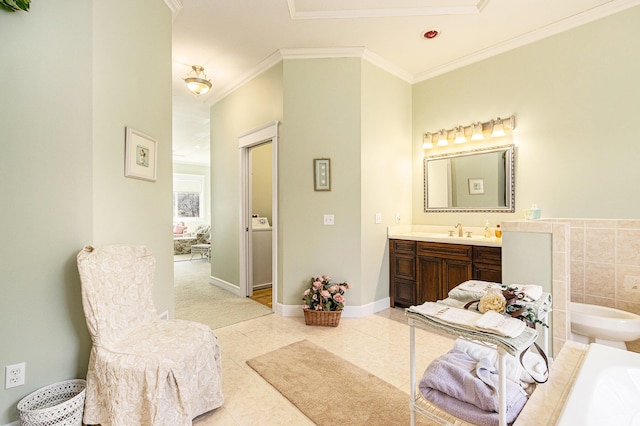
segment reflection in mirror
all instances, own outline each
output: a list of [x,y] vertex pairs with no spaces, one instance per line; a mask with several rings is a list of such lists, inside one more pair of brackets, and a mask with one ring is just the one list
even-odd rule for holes
[[425,157],[424,166],[425,212],[515,212],[514,159],[514,145],[502,146],[456,153]]

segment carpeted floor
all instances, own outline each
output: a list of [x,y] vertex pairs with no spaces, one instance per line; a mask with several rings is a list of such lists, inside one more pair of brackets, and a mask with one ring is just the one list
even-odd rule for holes
[[[248,365],[252,368],[315,423],[320,426],[329,425],[406,425],[410,424],[409,395],[398,388],[353,364],[307,340],[303,340],[246,361]],[[433,424],[418,416],[417,425]]]
[[211,265],[206,259],[200,260],[195,258],[191,261],[174,262],[175,313],[175,318],[195,321],[209,325],[212,329],[216,329],[272,313],[271,309],[248,298],[241,298],[230,292],[207,282]]

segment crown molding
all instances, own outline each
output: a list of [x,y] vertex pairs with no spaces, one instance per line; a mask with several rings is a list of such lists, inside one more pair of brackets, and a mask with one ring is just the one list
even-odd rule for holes
[[250,81],[268,70],[282,61],[282,56],[278,50],[262,61],[252,69],[247,72],[231,83],[220,92],[210,98],[206,103],[207,105],[212,106]]
[[479,14],[490,0],[480,0],[471,5],[469,1],[458,4],[459,5],[451,4],[444,6],[436,6],[414,7],[410,5],[402,6],[402,1],[397,0],[389,1],[390,7],[369,8],[365,7],[359,7],[360,1],[348,6],[349,0],[342,0],[343,9],[329,8],[325,9],[308,7],[306,11],[302,11],[298,10],[297,3],[301,0],[287,0],[291,20],[319,19],[343,19],[366,18],[395,17],[420,16],[459,15],[470,15]]
[[279,63],[283,60],[288,59],[315,59],[338,58],[362,58],[395,76],[409,83],[413,83],[412,75],[404,70],[363,47],[346,47],[344,48],[287,48],[278,50],[228,86],[214,97],[210,98],[206,103],[210,106],[215,104],[242,86]]
[[413,81],[417,83],[446,73],[483,60],[514,49],[543,39],[598,20],[608,16],[625,10],[635,6],[640,5],[640,0],[631,0],[624,2],[611,2],[591,9],[542,28],[538,29],[466,56],[460,58],[450,62],[415,75]]
[[171,10],[173,19],[175,19],[175,18],[182,9],[183,5],[181,0],[163,0],[167,7]]

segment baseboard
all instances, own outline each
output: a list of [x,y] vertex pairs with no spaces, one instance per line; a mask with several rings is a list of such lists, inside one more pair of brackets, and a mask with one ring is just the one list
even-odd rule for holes
[[210,283],[224,289],[229,291],[238,296],[241,296],[240,287],[213,276],[209,276],[209,283]]
[[20,421],[16,421],[9,423],[3,426],[20,426]]
[[[345,306],[342,316],[344,318],[360,318],[374,314],[390,307],[390,298],[387,297],[368,304],[360,306]],[[303,317],[303,312],[302,305],[289,305],[277,304],[275,312],[280,314],[284,317]]]

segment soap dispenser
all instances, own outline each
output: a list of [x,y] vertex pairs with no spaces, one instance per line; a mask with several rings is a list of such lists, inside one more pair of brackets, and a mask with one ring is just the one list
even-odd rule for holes
[[484,233],[484,237],[487,238],[491,238],[491,230],[489,226],[489,221],[487,220],[485,220]]
[[531,208],[527,210],[526,209],[525,218],[528,220],[537,220],[541,218],[541,211],[538,207],[537,204],[532,204]]

